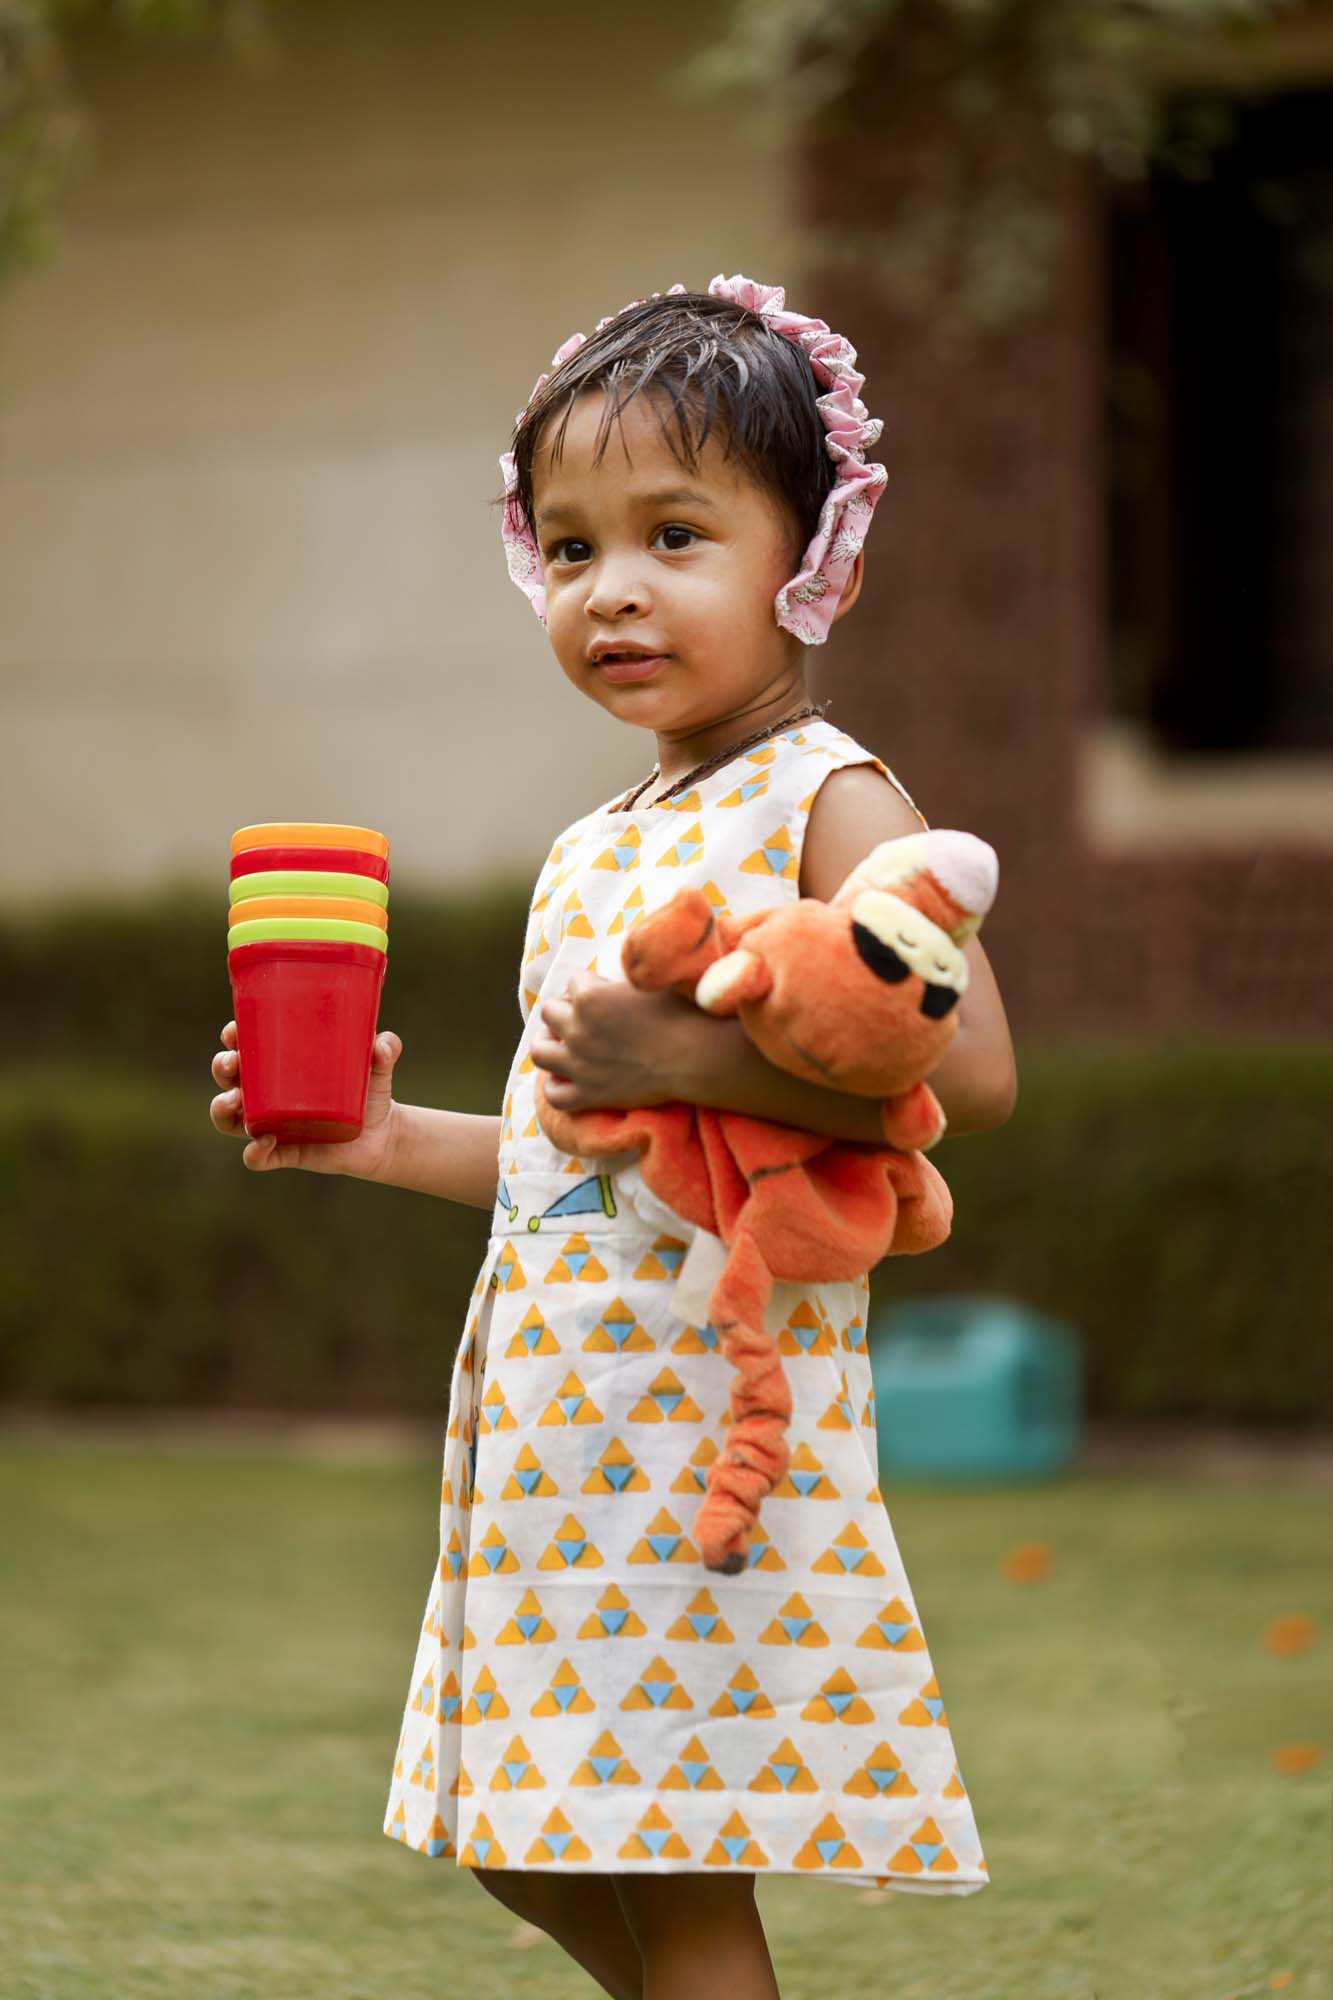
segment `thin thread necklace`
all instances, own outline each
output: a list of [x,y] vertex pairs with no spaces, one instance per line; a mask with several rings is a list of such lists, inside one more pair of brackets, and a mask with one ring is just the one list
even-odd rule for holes
[[[768,723],[748,737],[737,743],[728,746],[675,781],[649,804],[655,806],[673,797],[680,791],[786,728],[808,717],[824,718],[822,705],[809,704],[793,714]],[[627,812],[645,791],[660,775],[660,765],[655,764],[651,773],[612,811]]]

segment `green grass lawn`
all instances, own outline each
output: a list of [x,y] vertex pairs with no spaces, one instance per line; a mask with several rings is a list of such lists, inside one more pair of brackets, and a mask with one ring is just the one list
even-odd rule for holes
[[[252,1451],[232,1455],[9,1439],[0,1448],[1,1697],[8,1727],[0,1781],[0,1992],[6,2000],[470,2000],[587,2000],[596,1989],[552,1944],[533,1939],[464,1872],[389,1843],[379,1826],[435,1546],[438,1462],[333,1464]],[[1250,1488],[1080,1473],[1058,1483],[978,1488],[895,1487],[887,1496],[985,1847],[992,1884],[972,1898],[942,1902],[796,1879],[761,1880],[759,1892],[785,2000],[1082,2000],[1225,2000],[1277,1991],[1310,2000],[1327,1990],[1331,1588],[1327,1493],[1279,1483]],[[1271,1621],[1293,1613],[1316,1621],[1306,1650],[1275,1655],[1264,1642]],[[1028,1583],[1007,1580],[1002,1558],[1027,1541],[1050,1544],[1050,1568]],[[1271,1752],[1295,1744],[1322,1746],[1323,1761],[1283,1775]]]

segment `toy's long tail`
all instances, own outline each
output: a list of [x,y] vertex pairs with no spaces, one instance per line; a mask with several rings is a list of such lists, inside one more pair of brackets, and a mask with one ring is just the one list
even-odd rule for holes
[[708,1469],[707,1496],[694,1517],[693,1530],[706,1568],[733,1576],[743,1570],[761,1502],[784,1476],[791,1456],[785,1435],[791,1414],[791,1395],[774,1336],[764,1327],[764,1310],[773,1285],[767,1263],[750,1234],[742,1228],[732,1240],[727,1262],[710,1298],[710,1315],[725,1354],[735,1369],[730,1392],[731,1423],[725,1447]]

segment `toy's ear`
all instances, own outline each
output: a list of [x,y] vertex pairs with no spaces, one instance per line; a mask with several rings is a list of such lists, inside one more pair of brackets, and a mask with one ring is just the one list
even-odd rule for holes
[[742,1003],[762,998],[772,987],[772,977],[766,962],[748,949],[739,948],[718,959],[702,975],[695,988],[694,1000],[702,1010],[719,1015],[734,1015]]
[[998,879],[998,859],[989,844],[968,833],[932,828],[880,843],[854,867],[832,900],[839,906],[849,906],[865,889],[898,896],[915,903],[920,900],[921,878],[929,877],[944,891],[951,908],[929,911],[960,947],[975,934],[994,900]]

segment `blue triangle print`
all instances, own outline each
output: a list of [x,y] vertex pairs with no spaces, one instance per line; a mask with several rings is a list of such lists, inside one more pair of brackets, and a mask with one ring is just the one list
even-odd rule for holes
[[679,1544],[681,1539],[679,1535],[655,1534],[648,1534],[645,1538],[657,1559],[661,1561],[669,1560]]
[[579,1557],[588,1545],[586,1538],[563,1540],[557,1537],[555,1541],[555,1545],[568,1564],[576,1563]]

